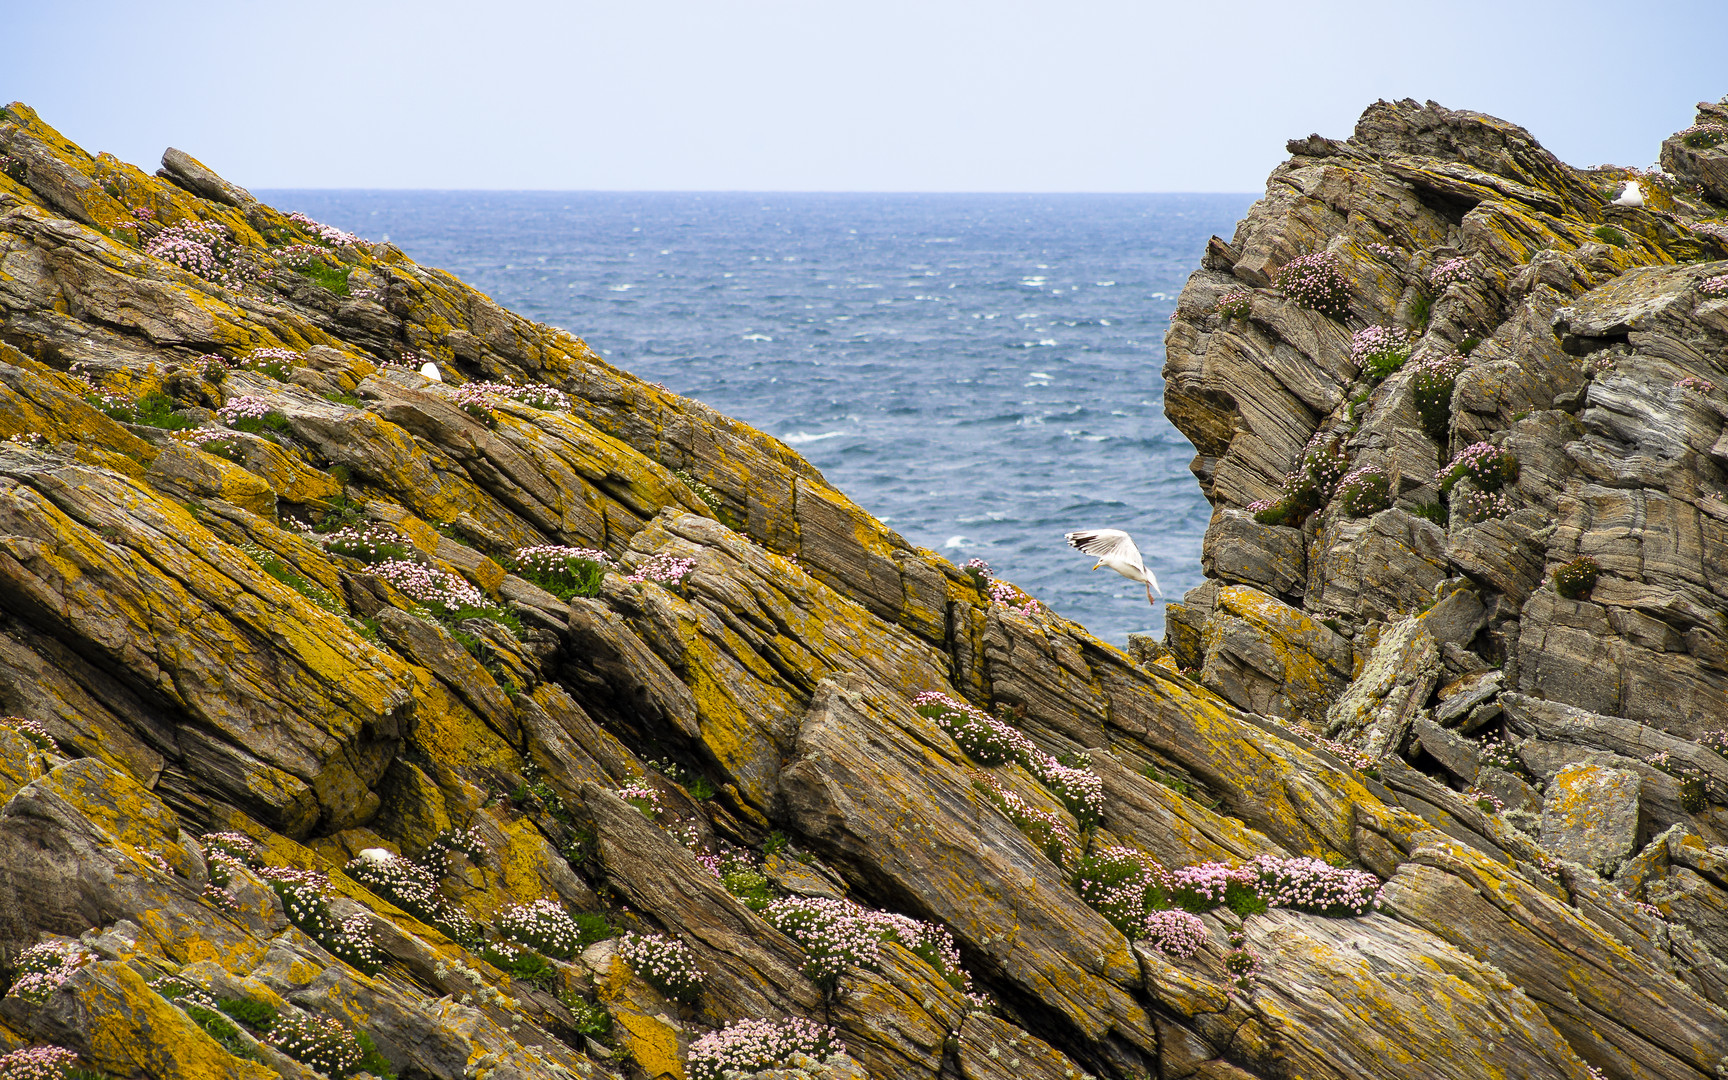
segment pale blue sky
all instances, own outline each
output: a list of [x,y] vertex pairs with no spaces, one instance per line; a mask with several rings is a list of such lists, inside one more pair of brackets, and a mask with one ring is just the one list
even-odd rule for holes
[[1649,165],[1663,136],[1690,122],[1693,102],[1728,94],[1728,4],[1724,0],[1384,2],[1233,2],[949,0],[634,0],[465,4],[437,2],[145,3],[7,1],[0,98],[26,101],[78,143],[153,168],[166,145],[180,146],[245,187],[931,191],[1258,191],[1292,135],[1347,135],[1362,107],[1378,97],[1414,97],[1492,113],[1521,124],[1568,162]]

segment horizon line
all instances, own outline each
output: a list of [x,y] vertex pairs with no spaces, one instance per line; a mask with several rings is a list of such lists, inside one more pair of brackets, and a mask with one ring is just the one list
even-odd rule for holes
[[1263,196],[1263,191],[1034,191],[859,189],[636,188],[587,188],[425,187],[326,187],[261,186],[247,189],[258,192],[489,194],[585,194],[640,195],[654,194],[774,196],[787,195],[873,195],[1042,196],[1046,195],[1095,196],[1181,195],[1188,196]]

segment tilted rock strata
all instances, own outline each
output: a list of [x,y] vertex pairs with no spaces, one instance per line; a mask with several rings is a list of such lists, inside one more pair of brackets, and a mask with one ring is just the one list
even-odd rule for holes
[[[523,320],[405,254],[280,214],[178,150],[156,176],[77,148],[17,104],[0,113],[0,700],[0,826],[0,967],[36,946],[76,958],[42,1000],[0,999],[0,1049],[57,1042],[113,1076],[313,1075],[254,1025],[222,1031],[168,1000],[188,988],[366,1032],[383,1068],[412,1077],[686,1076],[694,1042],[734,1021],[804,1018],[833,1028],[846,1057],[786,1059],[770,1076],[1227,1078],[1712,1076],[1727,1029],[1728,857],[1711,815],[1686,810],[1678,780],[1644,761],[1662,749],[1728,783],[1683,709],[1717,687],[1713,515],[1701,499],[1721,434],[1691,399],[1664,397],[1641,355],[1681,369],[1715,341],[1714,309],[1671,298],[1697,274],[1674,259],[1703,248],[1673,218],[1603,209],[1596,189],[1507,124],[1406,106],[1376,106],[1354,143],[1306,140],[1232,244],[1216,241],[1171,333],[1171,411],[1201,450],[1198,471],[1221,510],[1205,552],[1210,584],[1171,615],[1171,658],[1142,664],[1050,612],[990,603],[977,580],[872,520],[775,439],[607,365],[575,337]],[[1349,332],[1264,288],[1283,261],[1371,222],[1415,251],[1483,244],[1483,274],[1436,300],[1427,348],[1489,326],[1453,409],[1456,431],[1520,439],[1519,495],[1535,513],[1446,530],[1403,509],[1293,530],[1239,512],[1350,399]],[[1136,850],[1167,868],[1297,855],[1365,869],[1385,881],[1380,910],[1355,918],[1212,907],[1192,951],[1128,936],[1075,890],[1078,847]],[[1553,857],[1431,762],[1523,798],[1529,821],[1567,806],[1530,786],[1574,764],[1617,782],[1666,832],[1631,858],[1588,821],[1578,831],[1617,883]],[[676,942],[705,977],[693,995],[627,954],[642,938],[568,941],[537,969],[500,950],[507,912],[531,900]],[[833,976],[804,931],[763,917],[769,896],[864,904],[952,937],[963,973],[926,942],[888,938]],[[1371,398],[1362,429],[1414,499],[1439,464],[1394,375]],[[911,703],[939,691],[987,709],[1030,750],[988,766]],[[513,571],[518,547],[600,548],[615,568],[567,599]],[[221,229],[226,269],[195,272],[143,250],[167,228]],[[1357,278],[1352,317],[1386,322],[1417,301],[1405,267]],[[1576,551],[1598,552],[1604,573],[1590,601],[1554,599],[1542,573]],[[384,529],[410,573],[326,549],[329,526]],[[96,394],[158,402],[207,441],[108,416]],[[477,381],[556,386],[568,409],[457,396]],[[1364,774],[1352,748],[1292,725],[1329,716],[1395,754]],[[1254,285],[1251,319],[1222,328],[1204,310],[1227,283]],[[1101,812],[1093,830],[1051,778],[1059,767],[1093,778]],[[1467,737],[1488,727],[1522,740],[1523,773]],[[244,399],[269,422],[242,433],[213,418]],[[1619,356],[1620,381],[1580,371],[1579,349]],[[461,584],[467,614],[440,614],[428,581]],[[1591,467],[1662,480],[1657,489],[1583,479]],[[1591,246],[1587,227],[1611,216],[1634,240]],[[1623,436],[1656,415],[1673,420],[1631,454]],[[1552,705],[1569,672],[1590,672],[1589,695]],[[1679,671],[1691,679],[1655,703],[1641,686]],[[1639,719],[1669,709],[1660,741]],[[309,249],[326,276],[293,270]]]

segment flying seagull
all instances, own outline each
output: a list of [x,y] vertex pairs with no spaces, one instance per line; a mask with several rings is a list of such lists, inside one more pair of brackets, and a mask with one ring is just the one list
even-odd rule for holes
[[1613,201],[1612,205],[1634,207],[1640,207],[1644,205],[1644,200],[1639,181],[1627,181],[1621,194]]
[[1097,559],[1093,569],[1108,568],[1134,581],[1146,584],[1148,602],[1155,606],[1154,592],[1162,596],[1154,575],[1145,568],[1138,550],[1128,534],[1120,530],[1103,529],[1071,532],[1065,535],[1066,542],[1072,547]]

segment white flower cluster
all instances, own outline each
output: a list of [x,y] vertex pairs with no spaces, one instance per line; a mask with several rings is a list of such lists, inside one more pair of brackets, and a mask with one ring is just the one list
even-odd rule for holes
[[39,432],[30,431],[16,433],[6,438],[6,442],[16,445],[31,447],[39,447],[46,444],[48,438]]
[[688,1075],[691,1080],[721,1080],[729,1074],[750,1074],[790,1063],[798,1056],[821,1059],[846,1050],[833,1029],[810,1020],[793,1018],[785,1020],[741,1020],[702,1036],[691,1045],[688,1056]]
[[684,942],[661,935],[630,932],[619,938],[619,955],[636,973],[669,995],[681,1001],[693,1001],[707,975],[697,967],[692,952]]
[[412,861],[381,849],[368,849],[343,867],[346,873],[372,890],[388,897],[411,914],[433,925],[457,941],[472,941],[480,937],[480,929],[473,919],[445,901],[432,874]]
[[93,958],[78,943],[67,941],[44,941],[21,952],[14,963],[16,978],[7,993],[7,997],[15,997],[34,1004],[43,1004],[68,978]]
[[326,551],[372,564],[391,559],[404,559],[410,550],[411,544],[393,528],[375,523],[362,526],[344,526],[318,538]]
[[1701,282],[1698,287],[1702,294],[1709,297],[1719,297],[1728,296],[1728,273],[1709,278]]
[[551,575],[566,573],[572,561],[597,563],[609,568],[613,566],[610,557],[604,552],[596,549],[555,545],[539,545],[515,549],[513,556],[515,565],[519,570]]
[[358,1041],[346,1026],[334,1020],[290,1012],[278,1017],[265,1040],[288,1056],[330,1076],[346,1076],[358,1068],[363,1057]]
[[496,918],[496,928],[505,938],[559,959],[570,959],[580,947],[581,939],[580,927],[562,904],[550,899],[542,899],[523,904],[512,905]]

